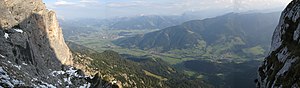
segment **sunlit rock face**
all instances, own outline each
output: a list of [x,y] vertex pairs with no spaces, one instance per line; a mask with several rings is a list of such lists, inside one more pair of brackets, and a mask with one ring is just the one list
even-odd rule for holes
[[290,88],[296,88],[300,87],[300,58],[299,60],[300,54],[300,28],[299,24],[300,18],[300,0],[293,0],[286,8],[282,13],[282,15],[279,24],[276,29],[274,33],[273,38],[271,50],[269,54],[265,59],[264,63],[263,64],[259,69],[259,78],[257,84],[258,87],[265,88],[277,87]]
[[60,29],[59,24],[57,20],[56,15],[54,11],[48,11],[46,15],[47,16],[48,16],[46,20],[48,25],[47,25],[46,29],[48,36],[48,37],[50,41],[50,45],[53,49],[56,54],[56,57],[63,63],[61,64],[68,65],[72,65],[73,61],[72,60],[72,54],[69,49],[67,45],[66,45],[63,37],[61,27]]
[[[42,0],[25,0],[27,1],[19,0],[2,0],[0,3],[0,8],[1,12],[0,19],[0,23],[2,30],[2,34],[6,34],[5,41],[16,43],[16,40],[18,44],[24,46],[23,49],[27,46],[34,49],[29,51],[25,53],[31,53],[30,57],[34,59],[42,59],[48,57],[57,58],[61,62],[66,65],[72,65],[72,55],[69,49],[65,43],[63,38],[62,31],[57,22],[55,12],[47,10]],[[12,50],[1,50],[9,53],[13,53],[13,48]],[[8,57],[13,58],[19,58],[15,55],[8,55]],[[51,53],[55,56],[47,55]],[[18,53],[18,50],[15,50],[14,52]],[[12,45],[16,46],[15,44]]]
[[[45,40],[49,41],[49,43],[50,47],[55,54],[57,56],[52,56],[60,60],[63,64],[70,65],[72,64],[72,57],[69,49],[65,43],[63,37],[61,28],[59,26],[58,21],[57,23],[55,12],[47,10],[42,0],[28,0],[24,1],[20,0],[2,0],[1,2],[0,0],[1,8],[0,6],[1,11],[0,22],[1,28],[3,28],[3,30],[9,31],[13,29],[19,29],[23,31],[25,36],[28,35],[36,35],[34,36],[28,36],[29,45],[35,45],[30,43],[43,43],[42,41],[40,42],[39,40]],[[44,44],[39,44],[39,46],[46,45]],[[33,39],[38,37],[41,39]],[[34,57],[37,58],[43,58],[41,57]],[[44,51],[38,51],[42,53]]]
[[63,38],[62,31],[57,22],[55,12],[47,10],[42,0],[0,0],[0,65],[0,76],[7,78],[5,79],[0,78],[0,86],[5,87],[13,87],[17,85],[29,86],[33,87],[34,86],[38,87],[38,85],[46,85],[59,87],[61,86],[65,86],[69,83],[64,83],[61,77],[54,77],[48,74],[54,71],[58,71],[66,69],[65,65],[72,65],[72,55],[69,49],[65,43]]

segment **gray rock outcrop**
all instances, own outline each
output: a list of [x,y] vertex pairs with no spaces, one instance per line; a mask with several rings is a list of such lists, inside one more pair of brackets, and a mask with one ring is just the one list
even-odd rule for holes
[[[88,82],[84,81],[84,74],[71,76],[71,74],[75,74],[77,70],[72,70],[72,73],[66,74],[69,69],[67,65],[72,65],[72,54],[67,46],[64,41],[61,28],[60,28],[56,18],[55,12],[47,10],[42,0],[0,0],[0,62],[0,69],[1,67],[0,76],[0,86],[5,87],[18,87],[22,86],[33,87],[67,87],[65,86],[73,87],[78,87]],[[62,72],[64,71],[64,75],[63,73],[56,75],[52,75],[50,74],[57,71]],[[63,79],[72,79],[72,86],[69,81]],[[20,82],[22,84],[14,84],[13,85],[14,81]],[[77,82],[73,81],[80,80]]]
[[300,0],[293,0],[286,8],[282,13],[282,15],[279,24],[276,29],[274,33],[273,38],[271,50],[269,54],[265,59],[264,63],[263,64],[259,69],[259,78],[257,82],[257,87],[264,88],[278,88],[276,87],[283,88],[299,88],[300,86],[300,53],[300,20]]

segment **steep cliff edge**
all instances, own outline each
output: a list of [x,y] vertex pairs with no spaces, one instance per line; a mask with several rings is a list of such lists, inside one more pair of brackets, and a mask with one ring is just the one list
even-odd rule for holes
[[82,71],[74,69],[73,67],[69,67],[73,64],[72,58],[72,54],[68,47],[65,43],[63,38],[62,31],[57,22],[55,12],[47,10],[42,0],[0,0],[0,67],[0,87],[8,88],[17,87],[60,87],[85,87],[89,86],[94,87],[99,85],[100,78],[94,76],[94,81],[89,81],[89,77],[87,78]]
[[265,60],[263,64],[259,69],[259,78],[257,84],[258,87],[265,88],[277,87],[290,88],[296,88],[300,87],[300,69],[299,71],[300,65],[300,28],[299,24],[300,20],[300,0],[293,0],[286,8],[282,13],[282,15],[279,24],[276,29],[274,33],[273,38],[271,50],[268,56]]
[[[35,1],[37,0],[28,0],[24,1],[20,0],[1,0],[0,3],[1,7],[0,8],[1,12],[0,21],[1,28],[12,38],[6,38],[9,40],[15,39],[14,36],[26,37],[28,38],[23,38],[27,40],[29,45],[39,45],[37,46],[31,46],[29,47],[35,48],[44,47],[44,48],[49,45],[51,46],[46,48],[52,49],[52,50],[56,55],[57,59],[61,61],[63,64],[70,65],[72,64],[72,55],[69,49],[65,43],[62,35],[62,31],[57,22],[55,13],[56,12],[47,10],[44,4],[41,0]],[[33,52],[36,53],[45,53],[49,51],[42,50],[38,52]],[[39,56],[35,56],[32,58],[42,58]],[[47,40],[50,42],[46,42],[42,40]],[[16,33],[15,32],[19,32],[19,33],[20,34]],[[17,39],[20,40],[22,39]],[[46,44],[49,43],[48,45]],[[10,52],[12,51],[7,51]]]

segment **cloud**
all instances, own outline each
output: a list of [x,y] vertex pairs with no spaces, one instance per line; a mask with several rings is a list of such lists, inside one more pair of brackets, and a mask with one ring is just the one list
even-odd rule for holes
[[135,1],[121,2],[110,2],[105,5],[112,8],[117,8],[132,7],[136,7],[145,6],[146,4],[150,4],[149,0],[148,2],[144,1],[135,0]]
[[[77,7],[82,7],[93,6],[98,5],[101,3],[99,1],[95,0],[71,0],[73,1],[69,0],[59,0],[53,3],[55,4],[52,4],[53,6],[51,7],[56,6],[62,6]],[[48,6],[51,6],[51,4],[50,5]]]
[[191,11],[199,11],[220,10],[226,10],[226,12],[233,12],[231,11],[237,12],[241,12],[255,10],[261,10],[272,9],[283,8],[292,0],[127,0],[125,1],[113,0],[111,1],[106,1],[108,2],[104,4],[108,10],[109,8],[110,12],[120,13],[124,14],[125,13],[120,11],[127,11],[128,13],[137,14],[143,13],[147,15],[160,14],[166,14],[164,15],[173,14],[180,14]]
[[291,0],[180,0],[176,2],[181,2],[184,4],[178,4],[177,7],[181,7],[187,9],[197,10],[210,9],[222,9],[226,8],[236,10],[246,11],[250,10],[254,10],[275,8],[282,7],[286,6]]
[[115,2],[111,3],[108,3],[106,6],[113,8],[119,8],[128,7],[132,7],[137,6],[137,4],[131,3]]
[[75,5],[76,3],[66,1],[60,0],[54,3],[55,6],[66,6]]
[[47,7],[56,10],[58,10],[60,15],[67,17],[72,17],[70,16],[77,17],[93,17],[85,14],[95,14],[95,17],[112,17],[119,16],[117,17],[128,16],[134,16],[139,14],[152,15],[179,15],[186,12],[193,11],[204,11],[225,10],[239,12],[249,11],[254,10],[260,10],[273,9],[280,10],[284,8],[291,0],[46,0]]
[[94,0],[81,0],[78,2],[83,3],[98,3],[100,1]]
[[233,4],[233,7],[238,10],[252,10],[267,9],[273,8],[282,7],[286,6],[291,0],[235,0]]

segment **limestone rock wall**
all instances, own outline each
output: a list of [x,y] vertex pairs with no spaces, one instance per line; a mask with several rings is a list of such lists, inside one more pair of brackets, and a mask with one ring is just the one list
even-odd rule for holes
[[[70,51],[63,38],[62,31],[57,21],[56,16],[54,11],[47,10],[42,0],[0,0],[0,63],[0,67],[2,71],[8,73],[4,75],[8,75],[12,78],[7,78],[6,80],[12,79],[22,81],[22,85],[28,85],[32,87],[34,85],[45,85],[52,84],[49,86],[64,87],[69,83],[64,83],[63,76],[59,77],[51,75],[49,74],[55,71],[67,70],[66,65],[72,65],[72,54]],[[0,86],[9,87],[14,87],[8,85],[9,83],[4,83],[3,82],[0,76]],[[85,79],[79,79],[83,82],[78,82],[83,84]],[[1,77],[1,71],[0,74]]]
[[[48,47],[48,44],[47,44],[41,40],[48,42],[50,46],[49,48],[54,52],[55,56],[50,56],[56,58],[64,64],[67,65],[71,65],[72,63],[72,55],[69,49],[65,43],[63,37],[61,28],[60,28],[56,18],[55,12],[47,10],[42,0],[1,0],[0,3],[0,12],[1,10],[0,19],[0,25],[3,31],[6,31],[7,35],[11,35],[15,34],[7,31],[15,31],[13,30],[15,29],[19,29],[24,32],[23,33],[20,37],[28,37],[26,40],[31,47],[36,47],[38,44],[37,48],[43,46],[44,48]],[[50,51],[41,50],[39,51],[32,51],[33,53],[36,52],[45,53]],[[32,58],[44,58],[42,57],[36,56]],[[41,44],[44,43],[46,44]]]
[[300,86],[300,53],[300,4],[300,0],[293,0],[286,8],[282,13],[282,15],[279,24],[276,29],[274,33],[273,38],[271,50],[269,54],[265,59],[264,63],[262,65],[259,69],[259,78],[257,83],[257,87],[264,88],[295,88],[299,88]]

